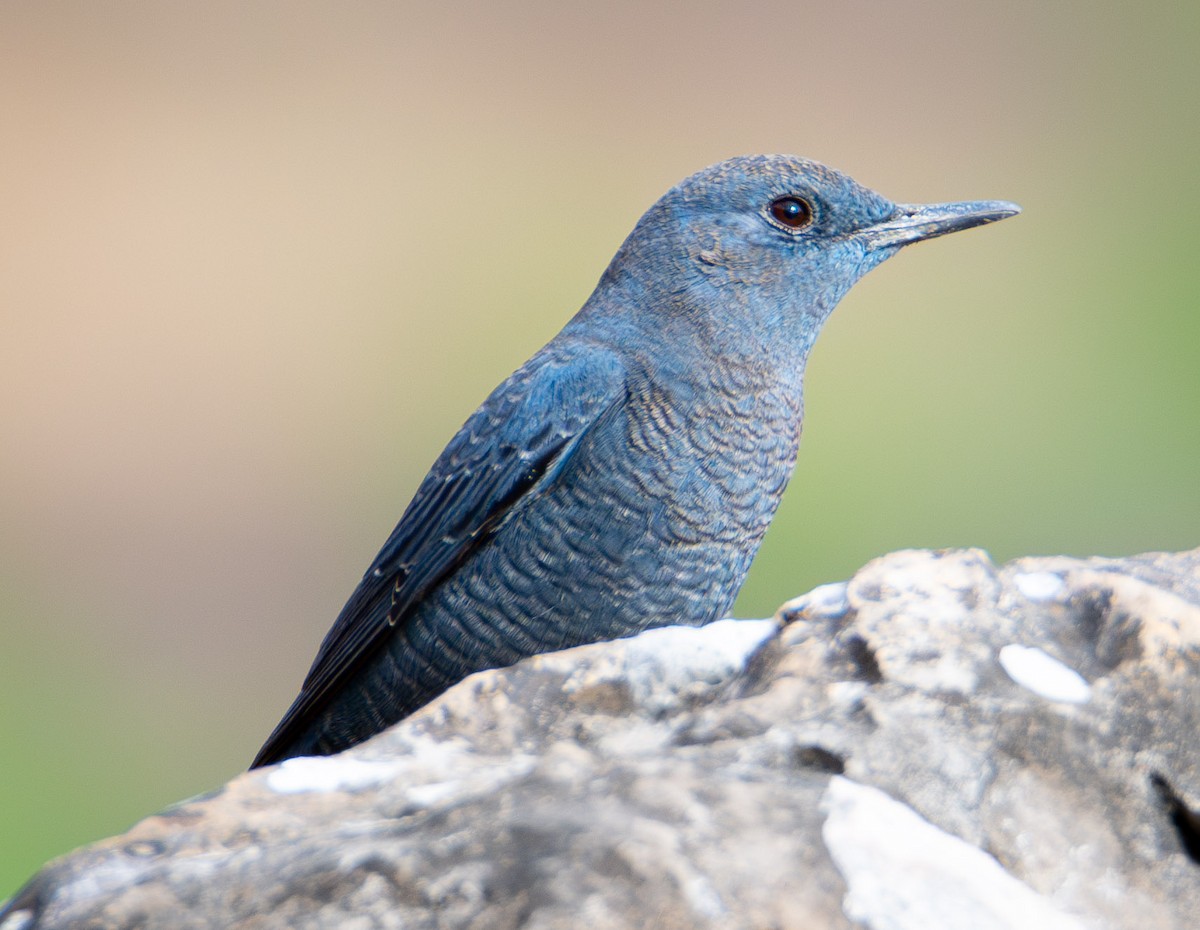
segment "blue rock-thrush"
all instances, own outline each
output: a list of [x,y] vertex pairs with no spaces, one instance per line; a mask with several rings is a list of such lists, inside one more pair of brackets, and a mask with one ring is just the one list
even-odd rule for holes
[[701,625],[722,617],[730,609],[793,471],[801,432],[803,376],[808,355],[829,313],[857,280],[906,244],[1006,218],[1020,209],[1004,201],[899,206],[824,165],[794,156],[752,156],[723,161],[684,180],[649,209],[619,249],[590,298],[562,331],[495,390],[450,441],[327,635],[297,698],[253,761],[255,767],[298,755],[331,754],[362,741],[404,717],[471,673],[514,663],[526,656],[672,624]]

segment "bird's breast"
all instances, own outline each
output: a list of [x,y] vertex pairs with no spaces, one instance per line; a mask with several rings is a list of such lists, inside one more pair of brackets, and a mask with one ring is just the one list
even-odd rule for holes
[[645,498],[654,536],[663,544],[694,545],[709,542],[745,547],[752,556],[774,513],[795,464],[800,434],[802,407],[802,392],[725,372],[723,379],[668,389],[648,380],[631,390],[625,425],[631,458],[640,463],[633,473]]

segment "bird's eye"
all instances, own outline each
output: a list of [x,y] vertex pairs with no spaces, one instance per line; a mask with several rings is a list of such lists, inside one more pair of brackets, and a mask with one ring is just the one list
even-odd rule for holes
[[811,224],[813,220],[813,211],[811,206],[806,200],[793,196],[785,196],[771,202],[768,209],[771,218],[780,225],[793,230],[801,229]]

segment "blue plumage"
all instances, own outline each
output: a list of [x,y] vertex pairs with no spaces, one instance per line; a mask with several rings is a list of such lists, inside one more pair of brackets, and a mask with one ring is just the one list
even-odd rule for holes
[[497,388],[450,441],[324,641],[298,697],[256,757],[255,767],[295,755],[335,753],[384,729],[473,671],[510,664],[527,655],[671,624],[702,624],[723,616],[734,599],[792,472],[800,436],[804,363],[824,321],[856,280],[907,243],[1011,216],[1019,209],[1002,201],[899,207],[830,168],[793,156],[756,156],[720,162],[675,186],[645,214],[615,256],[589,300],[563,331]]

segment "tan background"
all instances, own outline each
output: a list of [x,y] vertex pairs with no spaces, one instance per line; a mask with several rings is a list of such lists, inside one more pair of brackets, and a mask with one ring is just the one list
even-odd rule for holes
[[824,160],[898,200],[1011,198],[1027,209],[1020,219],[909,250],[861,283],[832,321],[810,365],[807,430],[797,478],[737,610],[752,616],[895,547],[981,545],[1000,559],[1031,552],[1123,553],[1200,544],[1197,179],[1200,6],[1122,3],[527,3],[109,3],[24,1],[0,4],[0,897],[49,856],[116,830],[173,800],[211,788],[243,767],[293,695],[319,640],[439,449],[489,389],[553,333],[578,306],[641,211],[680,177],[729,154],[787,150]]

